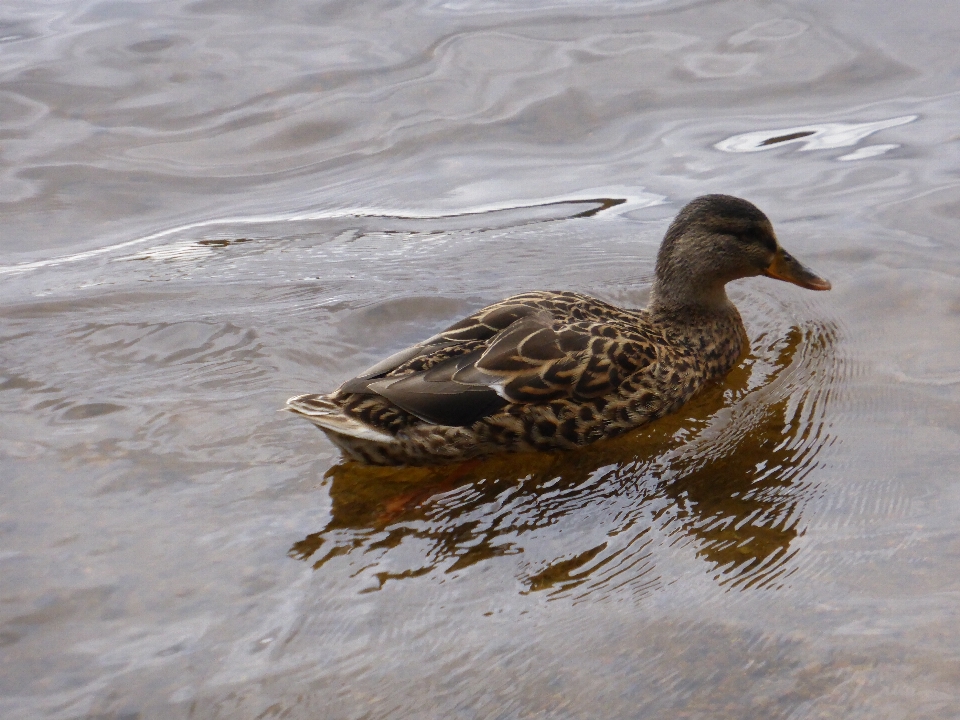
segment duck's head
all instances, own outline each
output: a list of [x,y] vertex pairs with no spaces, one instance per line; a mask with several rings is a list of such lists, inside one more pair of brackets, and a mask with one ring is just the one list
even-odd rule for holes
[[769,219],[749,201],[726,195],[707,195],[695,199],[683,208],[669,227],[658,254],[652,304],[653,308],[670,309],[693,307],[706,309],[725,306],[728,302],[724,289],[725,283],[736,279],[763,275],[795,284],[811,290],[830,290],[831,284],[800,263],[780,246]]

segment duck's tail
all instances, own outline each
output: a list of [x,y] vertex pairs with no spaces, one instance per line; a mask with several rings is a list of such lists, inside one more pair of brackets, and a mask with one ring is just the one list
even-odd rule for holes
[[303,394],[288,399],[284,408],[305,418],[326,432],[359,440],[383,444],[394,444],[398,442],[395,437],[344,413],[343,409],[327,395],[313,394]]

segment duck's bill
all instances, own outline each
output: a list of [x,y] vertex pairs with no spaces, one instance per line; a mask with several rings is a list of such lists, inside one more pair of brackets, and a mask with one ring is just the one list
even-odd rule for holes
[[763,272],[766,276],[794,284],[807,289],[822,291],[830,290],[832,286],[829,281],[821,277],[806,267],[781,248],[780,247],[769,267]]

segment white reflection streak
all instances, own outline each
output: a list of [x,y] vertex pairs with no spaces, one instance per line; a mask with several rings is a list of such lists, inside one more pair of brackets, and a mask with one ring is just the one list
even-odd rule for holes
[[713,147],[721,151],[735,153],[755,152],[772,149],[793,143],[802,143],[801,151],[832,149],[852,146],[874,133],[881,130],[906,124],[918,119],[920,115],[909,115],[886,120],[864,123],[830,123],[815,125],[800,126],[775,130],[756,131],[733,136],[718,143]]
[[545,198],[519,205],[515,201],[490,204],[459,210],[416,212],[378,208],[360,208],[320,211],[301,213],[219,218],[182,225],[116,244],[70,255],[13,265],[0,266],[0,275],[17,274],[45,267],[76,262],[111,253],[131,247],[162,240],[180,233],[224,225],[249,225],[351,218],[385,218],[407,220],[433,220],[478,215],[499,211],[533,209],[558,203],[597,202],[598,198],[614,197],[625,199],[624,203],[615,206],[617,213],[662,204],[665,199],[661,196],[641,194],[608,193],[603,187],[595,190],[588,190],[575,196],[568,195]]
[[852,152],[837,158],[838,161],[849,161],[865,159],[878,156],[900,147],[900,144],[880,144],[859,148]]

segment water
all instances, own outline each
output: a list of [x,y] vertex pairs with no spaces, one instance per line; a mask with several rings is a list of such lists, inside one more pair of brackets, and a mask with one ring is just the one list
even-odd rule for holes
[[[953,718],[960,715],[960,270],[956,45],[960,20],[950,3],[653,2],[433,3],[29,2],[8,1],[0,11],[0,484],[0,713],[5,718],[575,718]],[[758,277],[730,288],[751,335],[751,356],[721,385],[648,430],[576,453],[506,457],[462,468],[368,469],[339,464],[336,449],[311,425],[275,410],[295,393],[324,390],[486,303],[526,289],[575,289],[630,307],[644,304],[657,247],[670,217],[689,199],[711,191],[745,196],[769,214],[785,247],[833,282],[833,292],[815,294]]]

